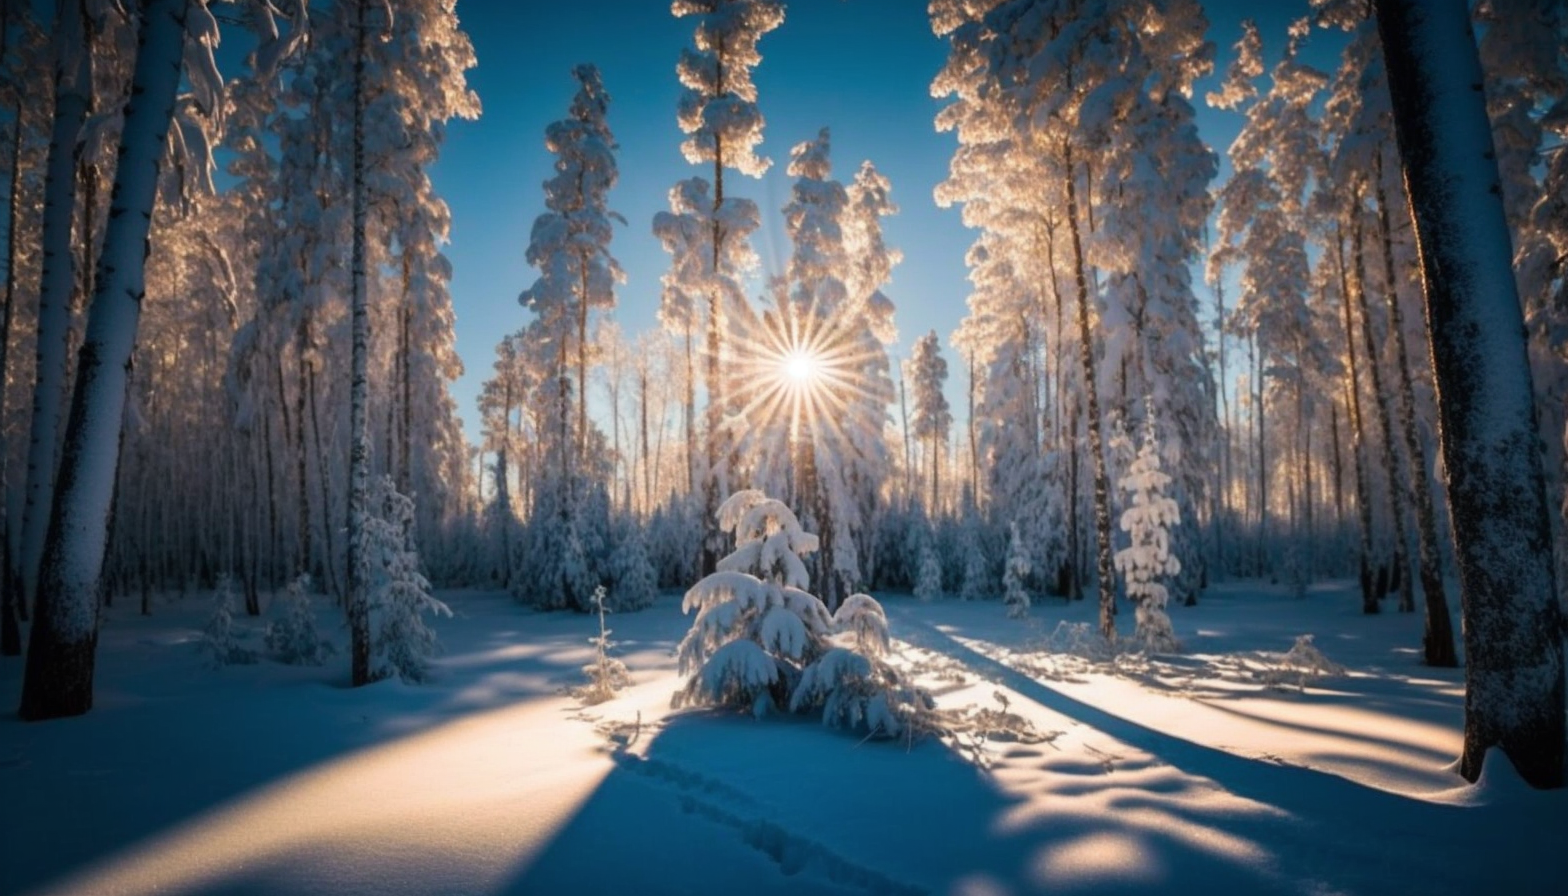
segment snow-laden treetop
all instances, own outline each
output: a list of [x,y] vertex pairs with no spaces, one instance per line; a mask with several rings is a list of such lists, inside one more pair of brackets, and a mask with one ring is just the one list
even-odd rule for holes
[[675,17],[698,16],[694,49],[684,49],[677,65],[677,76],[685,89],[679,103],[678,118],[682,131],[690,136],[681,146],[685,159],[694,164],[711,161],[758,178],[770,167],[770,160],[756,155],[754,149],[761,142],[764,120],[756,104],[757,93],[750,70],[762,60],[757,48],[761,37],[784,22],[784,6],[775,0],[675,0],[670,8]]

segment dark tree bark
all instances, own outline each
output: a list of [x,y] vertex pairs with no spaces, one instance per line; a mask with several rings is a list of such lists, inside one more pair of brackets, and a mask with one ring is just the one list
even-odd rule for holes
[[[1368,298],[1366,294],[1366,268],[1360,200],[1358,195],[1353,213],[1352,230],[1353,260],[1351,286],[1359,307],[1363,339],[1381,440],[1381,458],[1388,484],[1389,510],[1393,527],[1394,544],[1391,575],[1401,592],[1399,608],[1403,611],[1413,611],[1413,590],[1408,576],[1404,575],[1407,564],[1404,506],[1398,485],[1399,471],[1392,424],[1378,356],[1379,338],[1374,334]],[[1388,583],[1376,590],[1379,596],[1387,593]]]
[[1528,783],[1543,788],[1563,786],[1565,746],[1563,621],[1553,580],[1551,544],[1524,327],[1512,267],[1512,250],[1468,7],[1462,0],[1375,0],[1386,61],[1397,135],[1422,264],[1428,333],[1438,391],[1441,449],[1444,456],[1465,625],[1466,681],[1464,746],[1459,770],[1468,781],[1479,779],[1487,750],[1498,746]]
[[[7,392],[4,381],[4,372],[7,368],[17,297],[16,293],[17,229],[19,224],[22,162],[23,109],[19,94],[14,109],[9,196],[10,207],[7,219],[7,277],[5,286],[3,315],[0,319],[0,518],[0,598],[0,656],[18,656],[22,652],[18,616],[21,582],[15,566],[17,559],[13,550],[13,538],[21,533],[15,530],[21,524],[12,514],[10,475],[7,468],[10,452],[4,424],[7,413]],[[0,25],[0,35],[8,29],[8,25]],[[0,37],[0,47],[5,40]]]
[[1392,235],[1380,153],[1376,158],[1377,175],[1375,192],[1383,251],[1383,274],[1390,315],[1390,326],[1396,355],[1401,421],[1410,468],[1409,484],[1416,513],[1419,559],[1419,573],[1425,607],[1424,657],[1426,664],[1435,667],[1454,667],[1458,665],[1451,623],[1439,565],[1435,516],[1428,479],[1425,449],[1417,431],[1412,380],[1392,254]]
[[1347,370],[1349,375],[1348,395],[1352,428],[1353,444],[1352,458],[1355,465],[1355,485],[1359,524],[1360,554],[1358,567],[1362,598],[1362,606],[1364,614],[1377,614],[1380,609],[1378,601],[1381,595],[1375,588],[1375,576],[1371,566],[1372,549],[1371,545],[1372,529],[1371,502],[1367,471],[1367,447],[1363,410],[1361,404],[1361,385],[1356,358],[1354,314],[1344,256],[1342,235],[1336,234],[1336,256],[1341,283],[1341,294],[1346,343]]
[[369,514],[369,489],[370,439],[368,421],[368,389],[369,319],[367,293],[366,248],[367,206],[364,153],[364,130],[366,35],[366,0],[357,0],[354,10],[355,52],[353,64],[352,153],[352,201],[353,223],[351,258],[352,297],[351,302],[351,403],[348,518],[347,585],[347,610],[351,648],[351,684],[357,687],[371,682],[370,656],[371,648],[368,544],[365,527]]
[[1066,189],[1067,214],[1073,254],[1078,307],[1079,350],[1083,371],[1089,441],[1094,477],[1094,512],[1097,540],[1097,565],[1099,600],[1099,633],[1108,640],[1115,639],[1115,583],[1112,556],[1112,541],[1109,487],[1100,422],[1089,305],[1091,299],[1087,284],[1086,265],[1079,232],[1075,170],[1071,143],[1064,143],[1064,166],[1067,172]]

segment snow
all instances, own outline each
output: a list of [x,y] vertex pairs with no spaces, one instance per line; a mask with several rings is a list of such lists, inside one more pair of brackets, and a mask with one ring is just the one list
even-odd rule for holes
[[[1362,615],[1355,585],[1343,581],[1293,599],[1288,588],[1225,583],[1210,589],[1198,607],[1171,610],[1186,655],[1093,660],[1040,648],[1062,623],[1093,629],[1094,601],[1037,600],[1026,622],[1008,618],[1000,600],[921,602],[897,593],[876,595],[889,620],[893,663],[936,694],[940,710],[997,706],[1030,722],[1041,736],[872,741],[801,718],[669,709],[679,682],[672,650],[692,620],[668,592],[646,611],[617,615],[614,656],[629,667],[632,686],[592,708],[571,695],[594,651],[597,617],[526,610],[504,593],[441,592],[456,616],[434,621],[446,653],[432,661],[432,682],[345,688],[345,633],[324,600],[319,630],[340,642],[337,657],[321,668],[264,662],[209,670],[197,644],[212,603],[205,595],[155,604],[151,618],[121,606],[105,611],[95,709],[86,716],[33,725],[0,716],[0,784],[9,810],[0,859],[7,894],[617,894],[734,893],[789,894],[1294,893],[1561,893],[1560,845],[1568,841],[1568,791],[1534,792],[1495,751],[1478,787],[1463,786],[1450,764],[1461,748],[1462,672],[1419,666],[1420,618],[1404,614]],[[1263,679],[1308,632],[1318,653],[1344,671],[1274,688]],[[0,699],[16,700],[22,667],[0,664]],[[234,618],[240,643],[260,644],[265,619]]]

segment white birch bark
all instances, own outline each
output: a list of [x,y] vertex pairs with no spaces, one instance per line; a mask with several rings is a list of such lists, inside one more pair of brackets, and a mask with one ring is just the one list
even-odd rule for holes
[[26,721],[85,713],[91,706],[100,586],[118,461],[129,368],[140,316],[151,215],[182,67],[188,0],[143,0],[137,57],[130,101],[126,108],[110,215],[79,360],[59,470],[59,478],[39,569],[36,614],[30,637],[20,712]]

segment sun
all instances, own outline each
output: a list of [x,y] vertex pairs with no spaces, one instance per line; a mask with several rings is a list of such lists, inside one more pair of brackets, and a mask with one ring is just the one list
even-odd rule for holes
[[785,354],[782,359],[782,373],[788,385],[795,389],[809,389],[821,378],[823,364],[822,358],[808,349],[797,348]]

